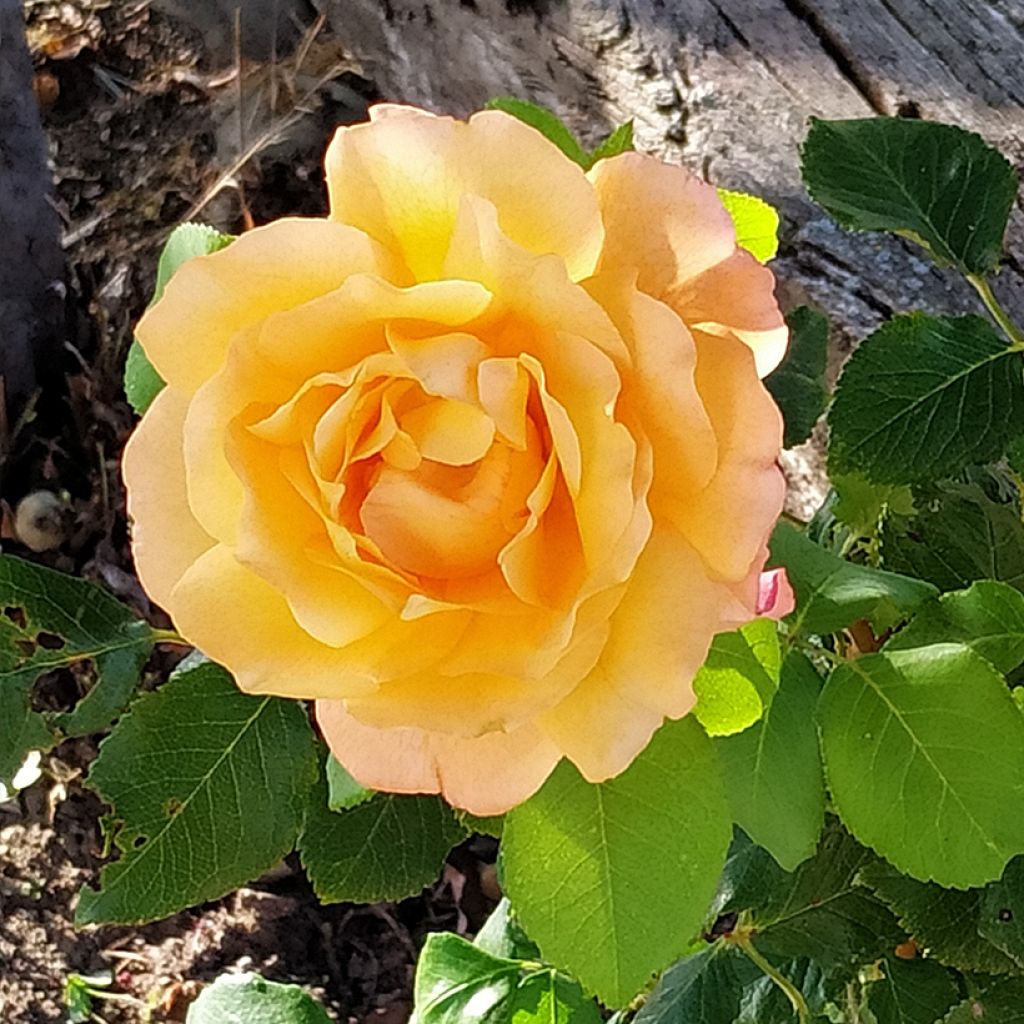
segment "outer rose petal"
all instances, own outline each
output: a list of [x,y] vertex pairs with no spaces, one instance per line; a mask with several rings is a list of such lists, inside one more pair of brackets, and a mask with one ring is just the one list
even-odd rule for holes
[[774,296],[774,275],[745,250],[737,249],[732,256],[671,292],[667,301],[679,311],[686,323],[708,334],[731,333],[745,343],[754,353],[758,376],[764,379],[781,361],[787,348],[789,332]]
[[326,220],[286,218],[248,232],[219,252],[189,260],[172,277],[160,301],[151,307],[137,325],[137,336],[151,362],[165,381],[191,394],[221,368],[231,338],[243,328],[259,322],[271,313],[292,308],[340,286],[353,273],[370,273],[390,276],[395,266],[387,253],[365,235],[348,226]]
[[365,725],[348,714],[342,701],[317,700],[316,717],[330,750],[359,783],[370,788],[402,793],[441,793],[450,804],[481,816],[502,814],[537,791],[560,759],[560,751],[531,723],[509,732],[493,732],[477,738],[461,738],[410,727],[381,729]]
[[782,418],[777,406],[755,374],[751,350],[732,336],[697,335],[697,385],[717,436],[719,457],[718,468],[710,483],[690,500],[673,508],[673,519],[700,553],[713,577],[736,583],[763,566],[765,540],[783,508],[786,482],[777,464],[782,438]]
[[559,254],[575,279],[587,276],[595,265],[603,234],[596,199],[580,168],[537,131],[501,111],[483,111],[465,123],[413,108],[380,104],[370,109],[371,122],[339,129],[327,152],[326,167],[332,219],[357,226],[400,256],[418,281],[439,277],[463,195],[481,196],[498,206],[503,233],[531,252]]
[[721,611],[729,595],[726,588],[709,580],[697,552],[675,531],[663,525],[656,527],[631,579],[625,596],[611,619],[611,634],[602,656],[592,673],[561,703],[539,717],[538,724],[591,782],[604,781],[625,769],[648,742],[665,717],[682,718],[696,702],[691,680],[705,658],[713,635],[721,629]]
[[718,197],[716,190],[684,169],[638,153],[628,153],[598,162],[588,174],[599,196],[606,238],[597,270],[621,274],[636,273],[638,288],[658,299],[731,256],[735,250],[735,231],[730,217]]
[[132,522],[132,548],[137,572],[146,591],[160,606],[168,607],[172,590],[186,570],[216,542],[199,525],[188,504],[182,448],[182,434],[189,397],[171,387],[165,387],[153,402],[127,444],[124,455],[123,471],[128,493],[128,512]]

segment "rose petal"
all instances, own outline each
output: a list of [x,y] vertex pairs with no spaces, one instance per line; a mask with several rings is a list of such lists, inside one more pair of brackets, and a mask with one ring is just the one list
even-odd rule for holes
[[782,508],[785,495],[785,480],[777,462],[782,436],[782,420],[778,408],[755,373],[751,350],[732,336],[719,337],[697,334],[697,385],[714,428],[718,445],[718,465],[712,481],[688,502],[673,509],[673,520],[702,555],[709,571],[720,580],[738,582],[763,565],[763,545]]
[[779,620],[790,614],[795,609],[795,594],[789,581],[785,568],[777,568],[760,573],[759,590],[756,614]]
[[492,732],[476,738],[460,738],[412,727],[381,729],[363,724],[346,712],[344,702],[319,700],[316,705],[316,719],[332,753],[359,783],[369,788],[402,793],[440,793],[449,803],[479,816],[500,815],[528,798],[541,786],[560,758],[559,750],[535,727],[528,724],[510,732]]
[[693,328],[708,334],[732,333],[753,351],[758,374],[762,379],[781,362],[787,348],[789,332],[774,296],[774,275],[745,250],[739,248],[732,256],[673,290],[667,300]]
[[731,256],[735,250],[735,229],[714,188],[684,169],[638,153],[627,153],[597,162],[588,174],[599,196],[606,237],[597,270],[621,274],[635,272],[638,288],[657,299]]
[[216,543],[197,522],[188,504],[182,448],[182,435],[189,397],[172,387],[167,387],[158,394],[129,440],[124,452],[123,473],[127,490],[128,514],[132,522],[132,549],[137,572],[145,590],[155,602],[167,608],[173,588],[189,566]]
[[439,278],[463,194],[471,194],[492,201],[500,211],[501,225],[506,235],[531,252],[558,254],[574,278],[586,277],[594,267],[602,236],[596,198],[582,171],[537,131],[501,111],[486,111],[475,115],[466,123],[407,107],[381,105],[371,108],[371,123],[340,128],[327,151],[326,167],[332,219],[358,227],[400,256],[417,281]]
[[696,703],[691,681],[705,658],[713,635],[718,631],[721,611],[728,595],[727,589],[708,580],[696,551],[677,532],[663,526],[655,529],[637,564],[623,598],[611,618],[611,634],[595,668],[563,702],[537,718],[542,729],[590,782],[603,781],[626,769],[666,717],[680,718]]
[[152,306],[137,325],[136,334],[151,362],[164,380],[190,394],[216,373],[224,361],[230,340],[240,331],[263,320],[272,313],[292,308],[339,287],[353,273],[392,274],[392,258],[360,231],[327,220],[286,218],[245,233],[224,250],[187,261],[171,278],[160,301]]

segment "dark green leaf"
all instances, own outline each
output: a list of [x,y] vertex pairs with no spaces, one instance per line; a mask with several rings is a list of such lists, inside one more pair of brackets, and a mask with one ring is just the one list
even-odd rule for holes
[[331,1020],[321,1006],[298,985],[271,982],[256,974],[222,974],[213,984],[205,988],[188,1010],[185,1024],[331,1024]]
[[980,274],[993,269],[999,261],[1009,211],[1016,196],[1017,178],[1010,163],[977,135],[952,126],[920,120],[873,118],[842,121],[813,120],[803,151],[802,172],[809,194],[843,225],[854,230],[890,230],[912,238],[928,248],[939,261],[956,265],[966,272]]
[[880,965],[883,977],[869,986],[867,993],[867,1007],[880,1024],[934,1024],[958,1001],[959,993],[953,975],[937,962],[925,959],[905,960],[888,957]]
[[[0,663],[0,782],[9,782],[30,748],[48,748],[61,735],[83,735],[103,730],[128,703],[153,644],[153,632],[147,624],[136,619],[123,605],[94,585],[10,556],[0,556]],[[91,666],[96,680],[71,712],[41,714],[31,709],[30,698],[34,682],[46,672]]]
[[1024,1024],[1024,980],[1017,978],[996,980],[981,992],[962,1001],[942,1019],[942,1024]]
[[733,818],[755,842],[767,849],[786,870],[793,870],[815,851],[824,820],[825,792],[813,714],[822,684],[817,672],[802,653],[792,652],[783,663],[779,689],[763,719],[740,734],[716,740]]
[[878,633],[907,618],[936,594],[935,588],[923,581],[849,563],[818,546],[787,524],[779,524],[771,539],[771,564],[785,566],[796,595],[796,611],[791,617],[793,629],[821,635],[831,634],[860,619],[868,619]]
[[986,886],[982,893],[978,929],[979,935],[1008,956],[1016,964],[1024,968],[1024,857],[1019,856],[1011,860],[1000,879]]
[[593,1000],[586,998],[577,983],[548,966],[497,957],[451,933],[435,933],[428,936],[418,963],[414,987],[416,1024],[600,1024],[601,1016]]
[[100,891],[83,888],[76,915],[76,923],[131,923],[160,918],[188,906],[219,897],[268,870],[293,848],[316,769],[315,741],[301,702],[242,694],[226,671],[209,662],[175,675],[158,691],[141,695],[104,743],[89,773],[88,784],[113,806],[121,827],[115,837],[121,858],[103,868]]
[[[158,301],[170,279],[183,263],[194,257],[211,253],[224,248],[234,240],[234,236],[225,235],[207,224],[186,223],[174,229],[165,244],[159,260],[152,304]],[[133,339],[125,364],[124,386],[127,399],[137,414],[143,414],[165,384],[152,366],[137,339]]]
[[1003,679],[989,663],[968,648],[957,644],[937,644],[927,647],[865,655],[833,670],[818,705],[823,757],[835,807],[852,834],[914,878],[964,888],[998,878],[1008,860],[1024,847],[1024,719],[1016,708]]
[[937,643],[954,642],[970,647],[989,661],[1001,673],[1009,673],[1024,661],[1024,595],[1006,584],[991,580],[975,582],[968,590],[945,594],[938,601],[928,605],[904,628],[888,641],[885,650],[905,650]]
[[626,771],[605,783],[589,785],[569,762],[562,762],[536,796],[508,812],[503,838],[503,885],[532,940],[536,941],[546,959],[571,972],[610,1006],[626,1004],[649,977],[682,953],[702,926],[729,841],[730,814],[712,744],[694,719],[666,723]]
[[313,793],[299,845],[301,858],[317,896],[325,903],[344,901],[369,902],[401,899],[418,893],[437,878],[448,851],[467,834],[446,804],[436,796],[409,796],[379,793],[366,802],[345,811],[331,812],[322,786]]
[[765,379],[765,384],[782,411],[785,426],[784,435],[784,447],[791,448],[806,441],[825,408],[828,396],[825,379],[829,325],[824,315],[808,306],[799,306],[786,317],[790,332],[790,341],[784,361]]
[[882,552],[885,563],[895,569],[911,573],[931,582],[943,590],[959,590],[981,579],[997,579],[1024,592],[1024,524],[1013,506],[992,501],[978,484],[945,483],[936,487],[924,489],[916,501],[918,513],[912,517],[893,516],[885,525],[882,535]]
[[897,316],[875,331],[856,349],[842,372],[829,415],[830,437],[829,466],[836,473],[858,472],[877,483],[907,483],[949,476],[969,464],[999,460],[1024,418],[1024,363],[1020,352],[1012,349],[987,321],[977,316],[938,317],[915,313]]
[[333,756],[327,756],[325,769],[328,791],[328,806],[331,811],[345,810],[356,806],[372,798],[374,791],[367,789],[357,782]]
[[496,97],[487,101],[485,108],[491,110],[500,110],[516,118],[534,128],[560,149],[565,155],[585,169],[589,169],[593,160],[569,129],[558,116],[551,111],[525,100],[512,97]]
[[632,119],[616,127],[593,151],[590,157],[591,165],[599,160],[613,157],[634,150],[634,127]]
[[740,732],[758,720],[770,705],[778,684],[781,656],[777,624],[770,619],[757,619],[736,631],[720,634],[714,638],[706,661],[694,680],[694,690],[699,700],[693,713],[711,736],[724,736]]
[[816,855],[790,874],[783,871],[767,852],[738,834],[726,863],[715,904],[716,913],[742,912],[756,930],[756,946],[763,954],[786,959],[808,957],[825,966],[853,965],[889,950],[904,937],[892,914],[859,880],[860,872],[878,859],[846,833],[833,819],[824,831]]
[[776,255],[778,248],[778,235],[779,217],[775,209],[762,199],[756,196],[719,188],[716,193],[729,213],[735,227],[738,245],[749,252],[761,263],[766,263]]
[[703,951],[680,961],[667,970],[634,1019],[634,1024],[734,1024],[739,1013],[743,986],[751,977],[748,962],[738,953],[721,942]]
[[1017,972],[1020,966],[997,947],[980,936],[984,890],[980,888],[964,890],[945,889],[936,884],[919,882],[900,873],[898,869],[883,861],[879,860],[864,867],[860,873],[860,880],[871,888],[893,911],[908,934],[912,935],[920,948],[937,961],[960,970],[993,973]]

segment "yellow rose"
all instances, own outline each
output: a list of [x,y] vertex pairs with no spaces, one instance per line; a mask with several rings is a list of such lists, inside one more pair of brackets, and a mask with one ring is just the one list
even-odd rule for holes
[[373,109],[370,123],[338,130],[325,159],[331,209],[329,219],[284,219],[247,233],[225,250],[186,263],[139,325],[138,338],[166,384],[127,446],[125,465],[136,562],[142,582],[187,639],[230,669],[244,691],[317,699],[317,719],[334,754],[363,785],[398,792],[441,792],[451,803],[483,815],[503,812],[534,792],[564,755],[594,782],[622,772],[666,718],[684,716],[695,702],[691,683],[713,636],[786,599],[784,579],[762,575],[769,532],[782,506],[781,419],[760,378],[779,362],[788,339],[769,272],[736,245],[734,228],[714,189],[685,171],[633,152],[601,161],[587,175],[537,132],[502,112],[481,112],[466,122],[384,104]]

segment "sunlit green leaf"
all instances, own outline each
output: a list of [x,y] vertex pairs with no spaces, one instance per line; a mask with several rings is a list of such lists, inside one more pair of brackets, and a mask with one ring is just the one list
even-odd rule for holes
[[835,807],[852,834],[911,876],[963,888],[997,879],[1009,859],[1024,848],[1024,723],[1000,674],[969,648],[956,644],[936,644],[928,647],[866,655],[834,669],[819,702],[819,722],[826,772]]
[[584,995],[578,983],[546,965],[498,957],[451,933],[436,933],[428,936],[419,959],[414,987],[416,1024],[600,1024],[602,1018],[595,1002]]
[[778,237],[779,217],[774,207],[759,197],[745,193],[718,188],[718,195],[733,221],[736,231],[738,245],[752,254],[759,262],[764,263],[774,258],[778,249]]
[[715,636],[705,663],[694,678],[694,690],[698,698],[694,713],[709,734],[715,736],[731,735],[745,729],[758,720],[770,705],[778,684],[781,658],[777,626],[772,620],[758,619],[740,629]]
[[565,155],[585,169],[591,167],[592,159],[570,130],[558,116],[551,111],[526,100],[510,97],[494,97],[485,104],[486,109],[502,111],[533,127],[560,149]]
[[331,811],[345,810],[363,803],[372,798],[374,791],[367,789],[357,782],[333,756],[329,756],[326,761],[325,769],[328,791],[328,806]]
[[188,1011],[185,1024],[331,1024],[331,1020],[321,1006],[298,985],[273,982],[253,973],[220,975],[212,985],[205,987]]
[[702,925],[729,842],[730,814],[711,742],[691,717],[666,724],[626,771],[605,783],[589,785],[569,762],[562,762],[539,792],[507,815],[502,844],[504,887],[525,928],[549,961],[573,974],[609,1005],[624,1005],[652,975],[684,952]]
[[738,735],[720,738],[716,741],[734,819],[755,842],[767,849],[786,870],[793,870],[815,851],[824,820],[825,792],[813,714],[822,684],[817,672],[803,654],[792,652],[783,664],[778,691],[762,720]]

